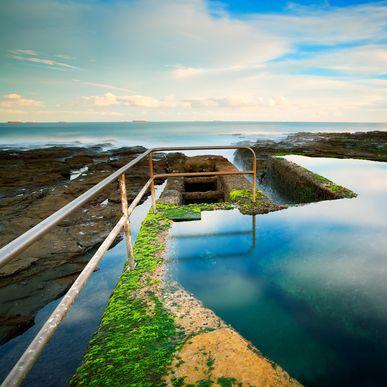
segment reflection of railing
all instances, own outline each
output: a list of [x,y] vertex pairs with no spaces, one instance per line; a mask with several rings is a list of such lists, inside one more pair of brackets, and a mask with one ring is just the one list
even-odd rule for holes
[[[204,238],[208,237],[213,238],[225,237],[229,238],[234,236],[251,235],[251,244],[249,248],[245,251],[235,252],[217,253],[216,256],[218,258],[229,258],[242,255],[246,255],[255,250],[256,242],[256,225],[255,216],[257,215],[252,215],[252,230],[246,230],[223,232],[217,233],[213,233],[205,234],[207,233],[189,234],[185,234],[175,235],[173,239],[191,239]],[[194,260],[198,259],[198,255],[184,256],[179,256],[179,260]]]
[[[156,202],[154,182],[156,178],[163,178],[171,176],[205,176],[249,174],[253,175],[252,189],[254,202],[256,197],[256,159],[254,149],[244,146],[197,146],[193,147],[162,147],[149,149],[84,193],[5,246],[0,251],[0,268],[19,255],[61,221],[88,202],[114,181],[118,180],[121,194],[122,216],[95,253],[28,347],[3,382],[2,386],[15,386],[20,385],[38,358],[47,343],[67,313],[72,304],[106,252],[124,227],[126,244],[130,269],[134,269],[135,265],[130,228],[130,216],[149,188],[151,192],[153,209],[156,210]],[[246,149],[252,152],[252,170],[246,171],[225,171],[159,174],[154,175],[152,153],[162,151],[205,150],[214,150],[216,149]],[[126,190],[125,172],[142,160],[148,156],[149,168],[149,179],[129,206],[128,204]]]

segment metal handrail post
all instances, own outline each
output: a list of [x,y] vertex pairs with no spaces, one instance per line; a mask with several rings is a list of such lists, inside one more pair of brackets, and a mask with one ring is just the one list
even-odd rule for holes
[[93,256],[85,267],[52,313],[14,366],[11,371],[1,385],[3,387],[20,386],[30,370],[37,360],[39,356],[59,325],[66,315],[77,296],[95,270],[105,253],[112,244],[123,227],[124,215],[118,222],[109,234]]
[[[193,146],[189,147],[162,147],[152,148],[151,152],[162,151],[169,151],[192,150],[205,150],[228,149],[245,149],[252,153],[252,171],[247,174],[253,174],[252,191],[253,201],[256,201],[257,184],[256,183],[256,156],[255,152],[251,147],[247,146]],[[156,175],[159,176],[161,175]]]
[[154,212],[156,211],[156,197],[155,193],[154,174],[153,163],[152,152],[148,154],[149,164],[149,176],[151,180],[150,186],[152,203],[152,207]]
[[[134,255],[132,243],[129,218],[135,207],[141,200],[150,187],[152,198],[152,206],[154,210],[156,206],[154,182],[156,178],[172,176],[195,176],[253,174],[253,200],[256,200],[256,157],[253,149],[246,146],[199,146],[195,147],[165,147],[149,149],[94,186],[38,224],[5,246],[0,249],[0,267],[6,264],[25,250],[56,225],[76,210],[88,202],[115,180],[119,179],[122,209],[123,215],[101,245],[53,312],[20,358],[4,381],[2,386],[19,386],[30,370],[59,324],[63,319],[82,288],[94,271],[97,265],[124,227],[130,269],[135,267]],[[247,149],[253,154],[252,171],[186,173],[174,173],[154,175],[152,155],[153,151],[198,150],[204,149]],[[125,177],[125,172],[146,157],[149,154],[149,170],[150,178],[145,184],[129,207],[128,206]],[[255,217],[253,217],[253,230],[255,233]]]
[[123,173],[146,157],[153,149],[149,149],[113,173],[69,203],[15,239],[0,249],[0,267],[4,266],[5,264],[25,250],[62,220],[89,201],[102,191],[106,187],[115,180]]
[[253,152],[253,161],[252,165],[253,177],[253,202],[257,201],[256,200],[256,184],[257,186],[256,177],[256,158],[254,150]]
[[119,176],[119,183],[121,198],[122,212],[125,217],[124,229],[125,235],[127,253],[129,262],[129,267],[132,271],[135,267],[134,255],[131,237],[130,220],[129,221],[128,206],[125,175],[124,173]]

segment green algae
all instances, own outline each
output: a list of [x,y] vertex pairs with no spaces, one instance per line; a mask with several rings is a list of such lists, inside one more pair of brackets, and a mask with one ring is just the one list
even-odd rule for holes
[[161,214],[167,219],[175,221],[180,221],[201,220],[201,211],[227,210],[235,208],[232,204],[227,202],[211,203],[190,204],[186,205],[174,205],[158,202],[156,208],[158,214]]
[[242,386],[242,384],[237,382],[238,381],[234,378],[225,377],[221,377],[217,379],[217,383],[222,387],[229,387],[238,386]]
[[315,173],[312,173],[313,178],[318,181],[324,183],[331,183],[333,182],[323,176],[320,175]]
[[[102,318],[99,328],[91,340],[88,351],[84,357],[82,364],[77,370],[70,381],[70,386],[99,386],[103,385],[116,386],[128,385],[137,386],[165,386],[162,377],[167,374],[169,366],[177,349],[183,344],[186,338],[173,317],[164,307],[153,285],[159,281],[149,277],[162,262],[161,253],[165,248],[165,241],[160,235],[168,230],[171,224],[169,217],[171,212],[181,208],[185,211],[196,213],[205,210],[229,209],[234,207],[229,203],[202,204],[183,206],[176,206],[159,203],[155,214],[151,210],[143,222],[134,247],[136,266],[135,270],[128,270],[128,263],[117,284]],[[182,380],[175,380],[176,385],[181,385]]]
[[342,188],[344,188],[335,184],[333,184],[328,187],[328,188],[333,191],[338,191]]
[[166,210],[165,213],[168,219],[175,221],[181,221],[200,220],[201,218],[201,213],[200,211],[196,211],[188,208],[183,207],[180,207],[176,208],[171,208]]
[[235,189],[229,192],[229,199],[239,210],[242,214],[249,215],[253,215],[258,214],[267,213],[271,211],[275,211],[281,209],[286,208],[286,206],[277,205],[270,200],[264,195],[262,191],[258,190],[256,192],[256,199],[254,202],[253,200],[252,190],[244,189],[239,190]]
[[172,378],[171,382],[174,387],[183,387],[185,385],[184,381],[185,377],[181,377],[177,378]]
[[[253,194],[251,190],[247,189],[234,189],[230,191],[229,196],[229,200],[234,203],[241,201],[252,201],[253,199]],[[256,199],[262,198],[264,196],[262,192],[258,189],[256,192]]]
[[161,378],[165,373],[175,351],[182,339],[182,335],[173,318],[165,309],[161,302],[153,292],[149,290],[146,298],[137,298],[138,291],[148,285],[146,281],[141,281],[145,274],[154,272],[155,268],[161,261],[158,253],[165,248],[159,238],[159,234],[170,227],[169,222],[163,214],[149,213],[142,225],[134,247],[134,252],[137,265],[135,271],[125,270],[120,279],[111,297],[103,316],[99,329],[90,342],[90,348],[83,360],[83,364],[78,368],[69,385],[90,386],[98,386],[102,385],[117,386],[124,384],[147,386],[162,386]]
[[208,387],[212,386],[213,382],[210,380],[202,380],[197,383],[197,387]]
[[336,193],[340,198],[352,198],[357,197],[357,194],[354,192],[346,188],[336,184],[332,183],[327,188],[332,191]]
[[357,194],[350,190],[342,186],[338,185],[334,183],[330,180],[326,178],[325,177],[315,173],[312,173],[313,178],[318,181],[318,182],[323,183],[323,187],[328,189],[328,190],[332,191],[340,198],[352,198],[357,196]]

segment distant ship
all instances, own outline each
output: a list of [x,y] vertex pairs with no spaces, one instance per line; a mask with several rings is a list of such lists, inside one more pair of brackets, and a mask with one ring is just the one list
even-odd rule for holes
[[6,122],[9,124],[17,124],[24,123],[22,121],[18,120],[11,120]]
[[138,119],[139,120],[132,120],[133,123],[143,123],[148,122],[146,120],[142,120]]

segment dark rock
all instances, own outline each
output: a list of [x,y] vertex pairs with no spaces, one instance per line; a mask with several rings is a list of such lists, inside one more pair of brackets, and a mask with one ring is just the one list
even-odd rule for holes
[[[27,329],[39,309],[65,292],[90,258],[91,252],[102,242],[121,216],[121,205],[117,181],[113,183],[87,204],[56,226],[48,233],[19,256],[0,269],[0,321],[5,322],[0,334],[0,340],[6,340],[14,336],[18,329]],[[52,147],[25,151],[16,150],[0,151],[0,247],[5,245],[74,199],[112,173],[120,166],[124,165],[146,150],[142,147],[124,148],[117,151],[100,152],[90,148],[69,148]],[[127,194],[129,203],[133,200],[148,179],[148,160],[143,160],[126,173]],[[175,168],[174,161],[178,166],[181,157],[176,155],[172,157],[163,157],[154,161],[155,173],[164,173]],[[86,172],[74,180],[69,180],[71,171],[85,166],[89,167]],[[14,302],[23,294],[23,301]],[[117,163],[110,162],[108,158],[114,158]]]
[[[366,159],[378,161],[387,161],[387,132],[377,131],[371,132],[343,133],[316,133],[302,132],[288,135],[285,139],[278,142],[272,141],[258,141],[251,147],[259,154],[299,154],[308,156],[319,157],[354,158]],[[237,153],[248,153],[238,149]]]

